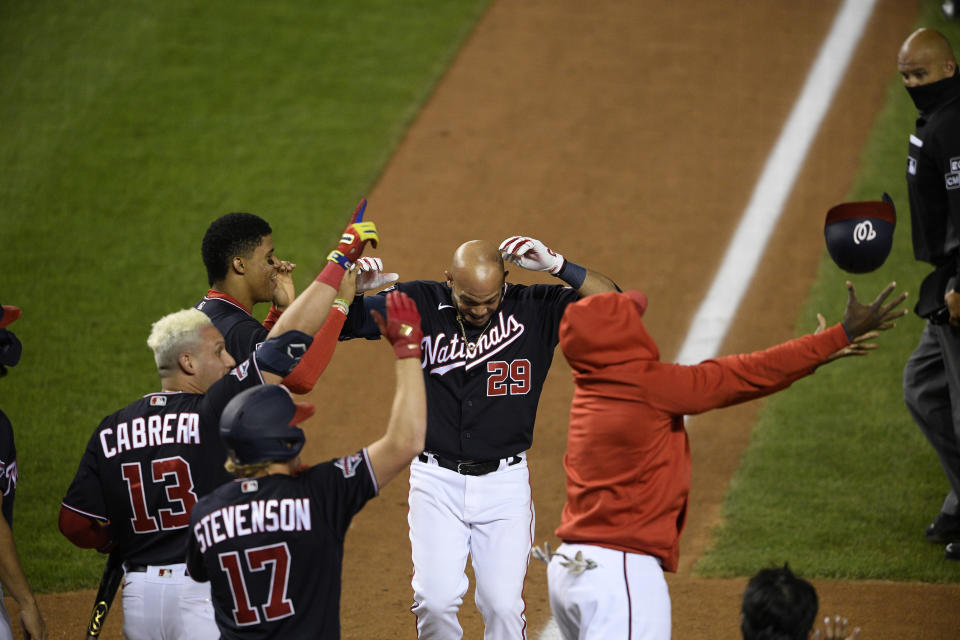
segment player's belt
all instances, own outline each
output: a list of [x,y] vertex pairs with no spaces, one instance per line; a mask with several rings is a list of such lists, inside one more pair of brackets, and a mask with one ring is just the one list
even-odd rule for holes
[[[144,565],[124,561],[123,566],[125,573],[140,573],[148,571],[148,565]],[[159,569],[161,572],[170,570]],[[185,570],[183,575],[188,575]]]
[[431,452],[424,452],[419,455],[419,461],[426,463],[430,463],[431,456],[439,466],[456,472],[462,475],[475,476],[485,475],[499,469],[502,461],[506,460],[507,465],[514,465],[522,461],[521,456],[517,455],[508,458],[489,461],[485,462],[465,461],[459,461],[450,459]]

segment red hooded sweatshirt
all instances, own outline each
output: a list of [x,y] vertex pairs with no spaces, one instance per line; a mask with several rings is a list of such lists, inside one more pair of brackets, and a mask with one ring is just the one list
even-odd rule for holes
[[660,363],[658,348],[645,329],[641,319],[647,300],[638,292],[592,295],[568,306],[559,327],[559,344],[574,373],[575,391],[571,409],[567,451],[565,459],[567,499],[556,535],[565,542],[590,544],[658,557],[665,571],[677,571],[680,534],[685,522],[690,482],[690,450],[682,417],[766,396],[813,372],[816,366],[850,343],[840,323],[816,335],[806,335],[763,351],[708,360],[694,366]]

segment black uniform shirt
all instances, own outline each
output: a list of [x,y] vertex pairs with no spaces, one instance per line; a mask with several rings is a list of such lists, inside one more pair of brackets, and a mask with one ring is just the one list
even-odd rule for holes
[[212,291],[193,307],[206,314],[217,329],[223,335],[227,351],[238,363],[248,358],[267,338],[269,331],[241,305],[231,298],[218,295],[212,295]]
[[943,94],[936,105],[920,114],[916,122],[916,131],[910,138],[906,176],[910,203],[913,247],[916,259],[940,265],[953,256],[960,258],[960,198],[960,75],[941,80]]
[[125,560],[135,564],[158,565],[182,563],[191,510],[199,498],[233,477],[223,468],[227,456],[219,436],[219,420],[223,409],[230,399],[245,389],[263,383],[255,358],[251,357],[211,386],[205,394],[162,392],[149,394],[104,419],[91,437],[62,505],[85,516],[110,524],[112,536],[117,540],[117,550]]
[[[487,461],[511,456],[529,449],[540,395],[558,340],[558,326],[566,306],[580,298],[574,289],[560,285],[525,285],[506,284],[502,302],[486,329],[464,324],[465,340],[449,288],[445,283],[430,281],[398,283],[395,287],[409,295],[417,304],[424,334],[422,363],[426,383],[428,414],[426,450],[457,460]],[[378,329],[369,315],[370,308],[384,314],[385,295],[393,287],[352,305],[342,337],[374,337]]]
[[216,620],[224,639],[309,638],[332,640],[340,638],[339,611],[344,537],[352,517],[379,491],[365,449],[353,455],[314,466],[296,476],[272,475],[255,479],[235,479],[199,501],[191,515],[191,532],[187,544],[187,562],[190,575],[197,581],[210,581]]
[[17,456],[12,426],[6,415],[0,410],[0,492],[3,496],[2,515],[12,529],[13,522],[13,513],[15,494],[18,478]]

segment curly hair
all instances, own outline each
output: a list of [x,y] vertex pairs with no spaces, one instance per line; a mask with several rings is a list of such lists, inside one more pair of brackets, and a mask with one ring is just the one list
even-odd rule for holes
[[818,608],[818,599],[814,587],[807,581],[794,575],[786,563],[783,568],[761,570],[750,580],[744,592],[741,613],[741,630],[744,640],[806,640],[813,626]]
[[260,217],[250,213],[237,212],[227,214],[213,221],[206,231],[202,241],[201,251],[210,286],[226,277],[232,259],[237,256],[250,257],[255,248],[261,244],[263,237],[272,234],[271,226]]

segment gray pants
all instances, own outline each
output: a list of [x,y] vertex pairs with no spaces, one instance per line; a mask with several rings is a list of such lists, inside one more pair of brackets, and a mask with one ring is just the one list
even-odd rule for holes
[[960,418],[960,330],[952,328],[950,324],[934,325],[928,322],[923,331],[918,345],[906,364],[903,377],[904,398],[908,409],[935,451],[949,483],[950,490],[941,508],[942,513],[953,515],[960,514]]

